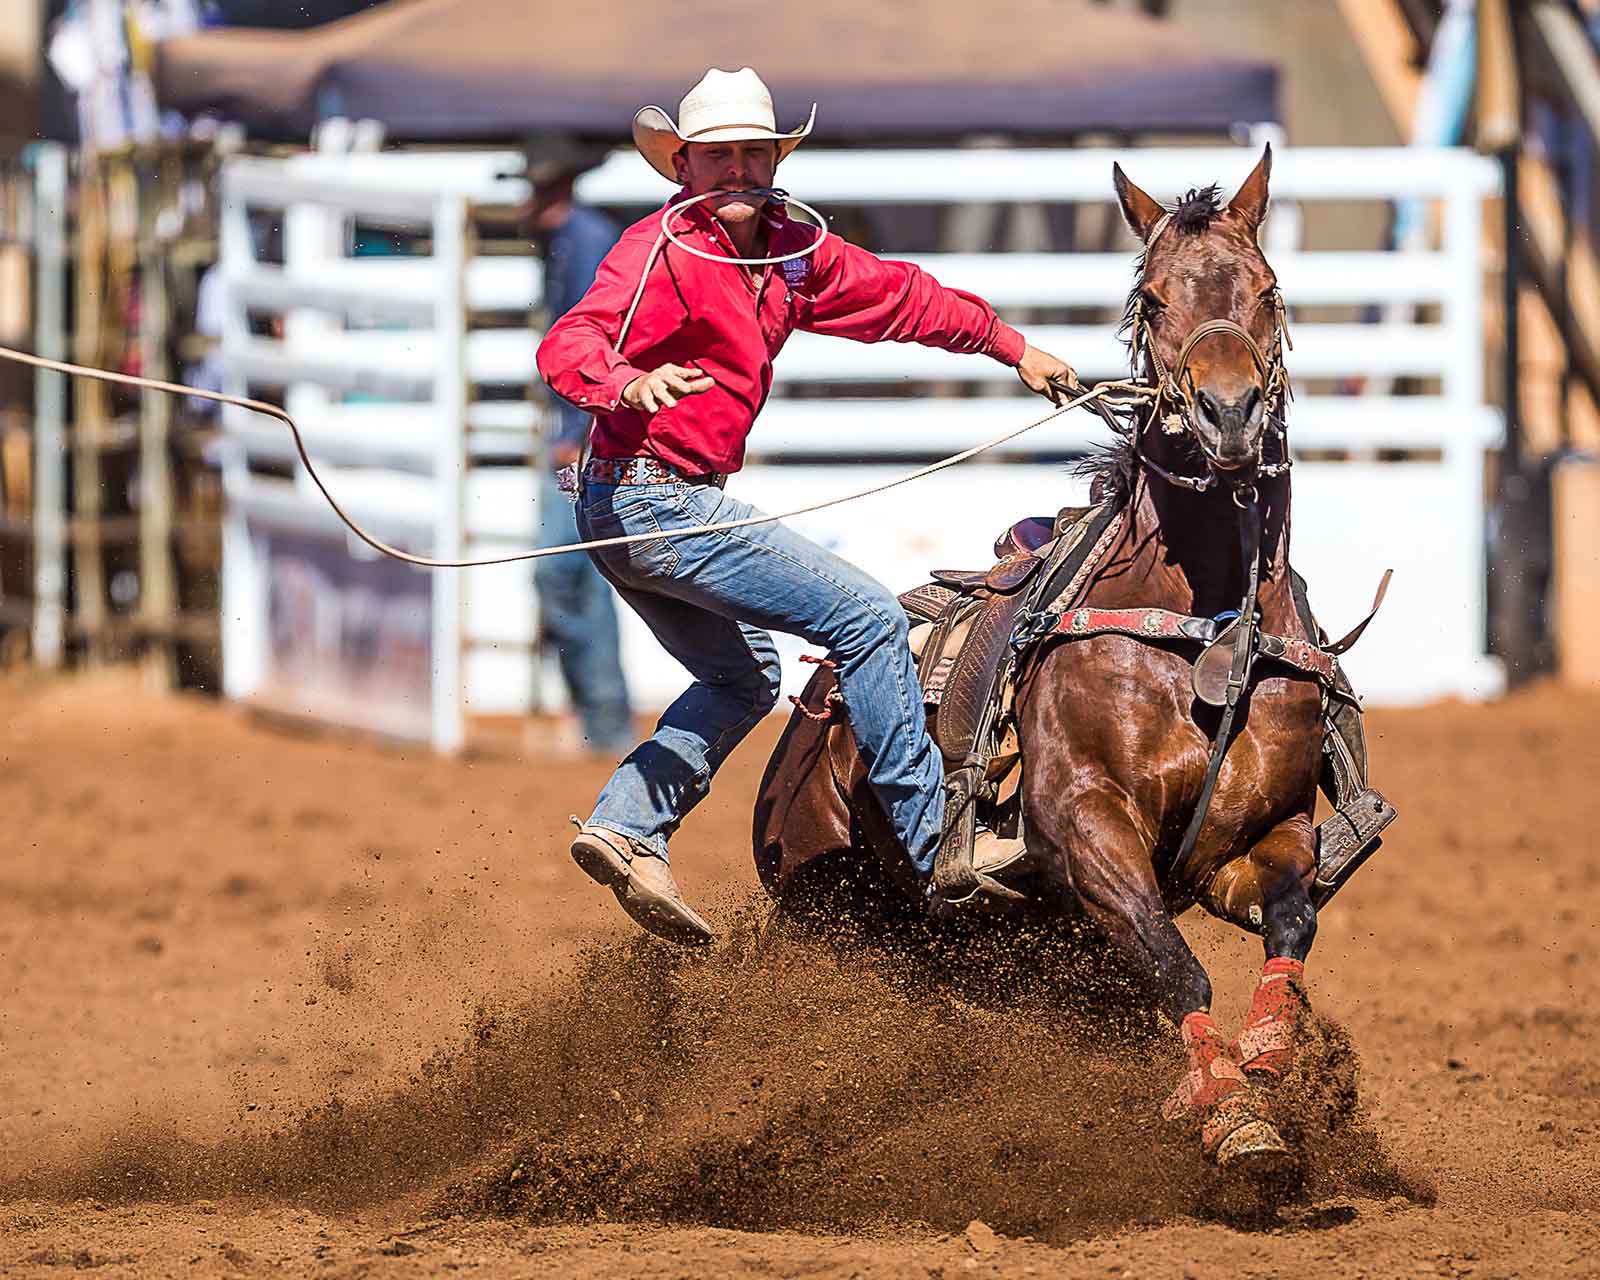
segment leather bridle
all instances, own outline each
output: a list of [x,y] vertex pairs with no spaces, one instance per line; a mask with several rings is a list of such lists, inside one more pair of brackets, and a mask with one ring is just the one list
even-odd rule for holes
[[[1206,338],[1220,335],[1236,340],[1245,347],[1261,381],[1266,424],[1258,440],[1254,467],[1238,481],[1230,481],[1236,490],[1260,479],[1285,474],[1292,464],[1286,437],[1283,410],[1292,393],[1283,358],[1284,348],[1293,349],[1281,293],[1274,287],[1272,294],[1274,317],[1271,350],[1268,354],[1245,328],[1230,319],[1218,318],[1202,322],[1186,337],[1174,366],[1169,370],[1158,353],[1149,321],[1145,318],[1143,295],[1135,299],[1131,320],[1131,358],[1137,378],[1141,354],[1147,356],[1154,381],[1154,397],[1148,414],[1134,434],[1134,453],[1142,465],[1160,478],[1176,486],[1204,493],[1217,483],[1219,473],[1209,468],[1204,476],[1185,476],[1168,470],[1139,449],[1139,439],[1147,429],[1158,422],[1164,434],[1178,435],[1188,431],[1198,442],[1199,434],[1192,423],[1197,411],[1190,361],[1197,345]],[[1170,212],[1159,221],[1146,242],[1147,253],[1173,220]],[[1264,458],[1268,435],[1278,438],[1280,459],[1270,463]]]

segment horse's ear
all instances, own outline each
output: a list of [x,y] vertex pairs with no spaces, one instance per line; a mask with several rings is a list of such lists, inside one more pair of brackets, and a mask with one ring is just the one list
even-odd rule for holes
[[1114,162],[1113,169],[1114,185],[1124,217],[1133,233],[1143,242],[1147,240],[1152,229],[1167,211],[1156,201],[1128,179],[1118,163]]
[[1237,214],[1253,229],[1259,228],[1267,210],[1272,156],[1269,142],[1265,147],[1260,160],[1229,203],[1228,209]]

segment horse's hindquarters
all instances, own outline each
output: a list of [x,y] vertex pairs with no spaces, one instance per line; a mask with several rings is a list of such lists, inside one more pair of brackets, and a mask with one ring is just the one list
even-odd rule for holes
[[840,731],[829,701],[837,686],[832,671],[820,667],[806,688],[770,758],[757,795],[753,823],[753,853],[762,884],[774,898],[782,898],[791,879],[807,865],[829,854],[845,854],[852,849],[852,823],[847,794],[848,764],[840,782],[834,756],[839,746],[834,740]]

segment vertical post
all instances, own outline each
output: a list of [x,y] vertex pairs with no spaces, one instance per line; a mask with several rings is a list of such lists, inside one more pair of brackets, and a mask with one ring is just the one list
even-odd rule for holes
[[[224,432],[219,443],[223,489],[222,558],[220,597],[223,693],[228,698],[241,699],[258,689],[264,677],[266,658],[262,616],[265,597],[260,557],[255,547],[243,498],[250,479],[242,445],[228,433],[233,424],[248,421],[248,411],[224,405],[219,420]],[[220,173],[221,204],[218,219],[219,255],[215,270],[220,271],[224,300],[219,346],[223,367],[223,391],[243,397],[249,394],[248,382],[229,361],[248,347],[251,340],[244,306],[232,286],[255,265],[255,248],[250,232],[246,202],[236,194],[230,176],[230,162],[225,162]]]
[[[139,613],[147,642],[153,639],[156,658],[153,674],[167,687],[175,683],[175,578],[173,560],[173,494],[170,437],[174,399],[166,394],[147,394],[140,397]],[[139,228],[140,290],[139,342],[144,376],[163,381],[171,380],[167,348],[170,320],[164,253],[155,233],[156,215],[168,194],[169,157],[159,156],[140,210]]]
[[[346,218],[345,210],[313,201],[301,201],[289,204],[284,211],[284,269],[292,285],[321,279],[327,264],[343,258],[342,242]],[[299,306],[288,309],[283,316],[283,353],[293,356],[316,356],[322,353],[325,340],[339,331],[343,323],[321,307]],[[284,407],[296,419],[313,420],[326,414],[332,398],[326,386],[307,380],[296,380],[286,388]],[[312,482],[297,467],[294,482],[305,492],[313,492]]]
[[1519,297],[1521,285],[1520,256],[1520,212],[1518,147],[1511,144],[1500,151],[1503,191],[1502,198],[1504,253],[1502,304],[1504,312],[1504,344],[1502,366],[1505,430],[1499,486],[1503,492],[1507,476],[1519,472],[1522,460],[1522,432],[1520,386],[1520,332]]
[[[31,642],[34,661],[47,668],[59,668],[63,659],[65,619],[66,551],[64,434],[66,418],[66,375],[39,369],[35,376],[34,450],[34,605]],[[59,143],[40,143],[35,148],[34,192],[36,248],[35,349],[39,355],[56,360],[66,360],[66,214],[69,180],[68,150]]]
[[[1553,557],[1551,469],[1528,445],[1521,396],[1520,294],[1522,221],[1519,194],[1520,166],[1518,145],[1502,148],[1505,260],[1502,302],[1505,313],[1504,366],[1504,433],[1493,498],[1496,514],[1492,559],[1487,573],[1491,586],[1491,611],[1487,627],[1490,646],[1504,661],[1509,683],[1521,683],[1549,668],[1556,661],[1549,595]],[[1550,311],[1560,327],[1564,355],[1560,401],[1564,417],[1576,329],[1572,322],[1565,256],[1555,266],[1558,297],[1545,297]],[[1562,246],[1570,245],[1570,217],[1563,217]]]
[[1521,143],[1521,95],[1516,30],[1508,0],[1477,0],[1476,13],[1478,146],[1498,158],[1501,166],[1504,251],[1502,302],[1504,313],[1503,391],[1505,432],[1499,488],[1503,495],[1506,477],[1520,469],[1522,448],[1520,385],[1520,178],[1518,156]]
[[[73,507],[69,527],[72,535],[75,621],[85,640],[85,652],[90,662],[106,657],[106,604],[101,535],[101,454],[109,413],[109,395],[104,382],[80,378],[74,387],[73,444]],[[74,327],[75,363],[103,368],[102,334],[107,300],[108,172],[96,152],[80,152]]]
[[[1462,422],[1476,421],[1483,411],[1484,371],[1482,192],[1458,164],[1443,190],[1442,248],[1453,265],[1451,289],[1444,299],[1444,325],[1454,336],[1454,358],[1445,372],[1446,401],[1459,409]],[[1459,549],[1462,577],[1455,590],[1471,622],[1461,629],[1463,649],[1458,679],[1464,693],[1484,697],[1498,692],[1499,678],[1484,656],[1489,626],[1489,531],[1486,515],[1486,452],[1476,432],[1445,440],[1442,459],[1454,493],[1450,507],[1459,514],[1460,525],[1442,533],[1448,544]],[[1457,160],[1457,154],[1443,153],[1441,160]],[[1478,164],[1476,157],[1464,156],[1465,163]]]
[[[1479,41],[1478,145],[1500,159],[1503,187],[1504,275],[1502,292],[1505,326],[1503,361],[1504,435],[1494,496],[1496,537],[1490,568],[1491,589],[1490,646],[1504,660],[1509,680],[1525,679],[1549,663],[1551,651],[1546,609],[1551,560],[1551,538],[1548,469],[1529,466],[1521,399],[1520,302],[1522,267],[1521,147],[1523,130],[1518,17],[1549,34],[1549,5],[1513,5],[1507,0],[1479,0],[1477,10]],[[1566,272],[1561,246],[1551,246],[1546,254],[1564,296]],[[1570,319],[1570,307],[1547,296],[1551,315],[1559,325]],[[1573,330],[1561,330],[1570,368]],[[1559,73],[1563,70],[1561,52],[1551,49]],[[1569,76],[1569,88],[1582,100]]]
[[[438,291],[435,303],[434,329],[437,354],[433,399],[437,427],[434,474],[438,499],[432,556],[448,560],[462,557],[466,442],[465,422],[467,398],[465,273],[469,234],[466,199],[449,194],[437,200],[433,225],[433,258]],[[457,751],[464,742],[464,718],[462,570],[435,571],[432,580],[432,744],[439,751]]]

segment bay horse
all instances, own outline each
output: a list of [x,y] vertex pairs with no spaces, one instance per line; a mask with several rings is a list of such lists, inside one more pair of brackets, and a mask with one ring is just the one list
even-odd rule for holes
[[[1220,1166],[1273,1175],[1293,1161],[1267,1113],[1270,1089],[1290,1067],[1306,1008],[1303,970],[1318,927],[1310,890],[1317,868],[1313,815],[1320,763],[1324,690],[1301,669],[1253,662],[1238,638],[1258,622],[1258,635],[1318,646],[1314,625],[1297,610],[1290,574],[1290,477],[1285,422],[1284,311],[1275,276],[1258,244],[1272,167],[1270,146],[1231,200],[1222,206],[1213,185],[1166,209],[1114,167],[1115,190],[1126,221],[1143,246],[1126,316],[1134,373],[1158,394],[1101,466],[1097,486],[1123,513],[1087,584],[1068,605],[1095,610],[1164,610],[1193,622],[1248,615],[1214,642],[1233,688],[1221,709],[1197,698],[1194,654],[1132,634],[1052,635],[1023,655],[1011,711],[1023,763],[1020,800],[1029,900],[1036,911],[1097,925],[1115,960],[1180,1030],[1188,1068],[1162,1112],[1198,1127],[1204,1151]],[[797,713],[768,767],[755,812],[756,855],[766,883],[782,900],[786,884],[771,868],[798,868],[821,857],[903,862],[869,790],[846,723],[820,726]],[[1211,1018],[1212,983],[1174,921],[1195,904],[1264,939],[1265,962],[1244,1028],[1231,1043]]]

